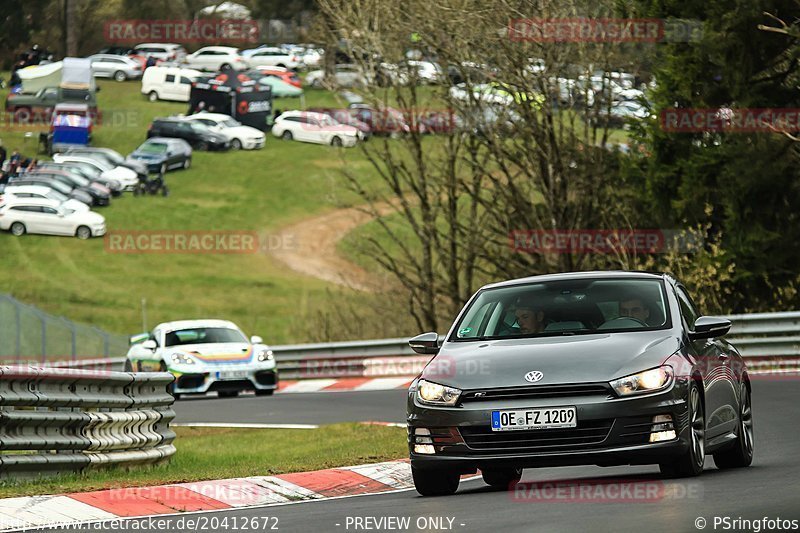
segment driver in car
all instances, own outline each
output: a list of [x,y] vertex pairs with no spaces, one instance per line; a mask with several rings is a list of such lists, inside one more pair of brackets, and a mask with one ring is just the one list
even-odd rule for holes
[[541,307],[530,298],[520,298],[516,304],[515,314],[517,322],[519,326],[519,333],[524,334],[533,334],[543,332],[546,326],[544,312]]
[[637,320],[647,325],[650,317],[650,311],[649,307],[641,297],[629,297],[619,302],[619,312],[621,317],[629,317]]

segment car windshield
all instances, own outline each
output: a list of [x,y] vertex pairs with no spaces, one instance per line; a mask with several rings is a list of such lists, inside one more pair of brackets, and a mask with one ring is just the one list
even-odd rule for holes
[[231,118],[232,119],[226,119],[222,121],[221,122],[222,125],[226,127],[237,127],[242,125],[237,121]]
[[163,143],[148,143],[141,145],[138,151],[142,153],[149,154],[164,154],[167,150],[167,145]]
[[191,126],[194,131],[203,133],[209,131],[209,127],[206,125],[200,122],[190,122]]
[[240,331],[229,328],[219,328],[209,327],[207,328],[194,328],[178,330],[167,333],[165,339],[165,346],[172,346],[196,344],[229,343],[230,342],[247,342],[246,338]]
[[586,334],[602,332],[625,332],[668,328],[670,323],[663,282],[655,279],[588,279],[582,278],[525,284],[482,290],[468,308],[455,328],[451,340],[460,341]]
[[63,202],[69,199],[66,196],[59,192],[51,189],[46,193],[46,197],[50,199],[56,200],[62,202]]

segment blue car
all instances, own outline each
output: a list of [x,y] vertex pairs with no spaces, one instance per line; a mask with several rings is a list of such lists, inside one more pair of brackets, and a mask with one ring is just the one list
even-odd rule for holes
[[127,157],[130,160],[140,161],[146,164],[150,173],[159,173],[164,174],[168,171],[181,168],[187,169],[191,166],[192,148],[187,142],[181,139],[160,137],[153,137],[148,139]]

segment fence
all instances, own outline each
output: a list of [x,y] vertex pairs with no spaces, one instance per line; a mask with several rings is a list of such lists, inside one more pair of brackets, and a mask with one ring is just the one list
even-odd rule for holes
[[132,373],[10,366],[0,367],[0,478],[16,478],[67,472],[76,472],[108,465],[129,465],[157,463],[175,455],[174,433],[168,425],[175,416],[172,406],[174,399],[166,390],[174,378],[170,373]]
[[0,294],[0,361],[6,362],[26,360],[46,361],[118,355],[127,353],[127,336],[111,334],[94,327],[76,323],[65,318],[48,314],[32,306],[20,302],[11,296]]

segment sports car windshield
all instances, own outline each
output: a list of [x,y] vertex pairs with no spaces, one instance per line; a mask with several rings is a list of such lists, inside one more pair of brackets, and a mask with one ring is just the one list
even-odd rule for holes
[[246,337],[238,330],[227,328],[218,328],[210,327],[208,328],[197,328],[185,329],[168,332],[165,337],[165,346],[172,346],[196,344],[205,344],[239,342],[248,342]]
[[458,324],[451,340],[460,341],[586,334],[605,332],[625,332],[660,329],[670,327],[670,317],[662,280],[624,279],[576,279],[545,282],[483,290],[469,307]]

